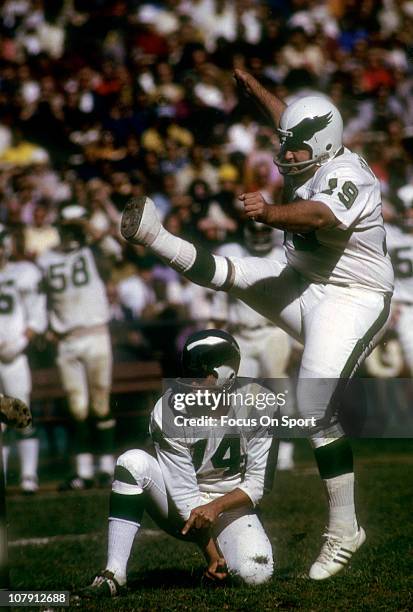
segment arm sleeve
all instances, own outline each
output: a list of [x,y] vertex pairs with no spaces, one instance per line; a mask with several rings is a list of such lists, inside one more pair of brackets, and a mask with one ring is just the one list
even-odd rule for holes
[[344,230],[349,228],[358,221],[365,211],[371,192],[373,177],[370,182],[368,177],[361,174],[351,172],[343,173],[339,169],[330,172],[321,180],[316,190],[311,196],[311,200],[320,202],[326,205],[333,213],[340,223],[339,228]]
[[151,417],[150,432],[155,448],[158,462],[160,466],[166,485],[167,491],[176,507],[180,517],[184,522],[188,519],[192,509],[202,504],[199,489],[190,451],[187,445],[181,440],[168,438],[164,433],[156,419]]

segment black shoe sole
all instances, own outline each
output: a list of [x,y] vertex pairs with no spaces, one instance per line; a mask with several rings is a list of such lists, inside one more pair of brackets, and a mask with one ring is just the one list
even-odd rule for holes
[[145,205],[146,201],[146,196],[142,196],[131,199],[127,204],[122,214],[121,225],[121,235],[127,240],[131,240],[135,235],[139,229]]

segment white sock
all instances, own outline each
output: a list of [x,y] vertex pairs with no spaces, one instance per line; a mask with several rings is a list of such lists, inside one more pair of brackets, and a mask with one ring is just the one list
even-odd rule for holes
[[39,442],[38,438],[31,437],[17,440],[17,445],[21,468],[21,475],[22,479],[27,478],[37,480],[38,459],[39,453]]
[[4,476],[6,482],[7,480],[7,474],[8,460],[10,452],[10,446],[3,446],[2,448],[3,462]]
[[158,235],[153,242],[150,247],[155,253],[167,261],[168,264],[180,273],[186,272],[194,263],[196,256],[196,250],[193,244],[174,235],[169,232],[162,226]]
[[[162,226],[159,233],[150,246],[153,251],[179,273],[184,274],[190,270],[196,260],[197,250],[193,244],[170,233]],[[200,279],[200,284],[206,286],[216,289],[220,289],[226,282],[228,275],[228,263],[225,257],[214,255],[215,267],[215,272],[213,277],[209,283],[205,283]],[[198,282],[196,278],[190,280]]]
[[127,565],[135,536],[140,526],[138,523],[133,523],[125,520],[114,518],[109,518],[108,541],[108,557],[106,569],[113,572],[115,578],[120,585],[126,584],[126,579]]
[[114,474],[115,464],[115,460],[112,454],[106,454],[105,455],[101,455],[99,458],[99,471],[105,473],[112,475]]
[[292,442],[286,441],[280,441],[279,446],[278,455],[278,459],[280,462],[291,463],[293,462],[293,456],[294,446]]
[[81,453],[76,455],[75,461],[76,463],[76,472],[79,477],[85,479],[92,479],[94,474],[93,457],[92,453]]
[[326,486],[329,504],[329,532],[341,535],[345,535],[352,536],[357,529],[357,521],[354,502],[354,473],[350,473],[324,480]]

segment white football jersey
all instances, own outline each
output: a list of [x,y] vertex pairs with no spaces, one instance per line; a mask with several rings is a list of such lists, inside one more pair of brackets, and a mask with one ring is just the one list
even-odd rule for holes
[[[238,326],[251,329],[274,324],[242,301],[227,293],[220,291],[215,293],[212,299],[211,318],[218,321],[224,321],[230,326]],[[222,246],[217,250],[217,254],[226,257],[237,257],[241,258],[255,256],[245,246],[238,243],[230,243]],[[276,246],[264,257],[274,259],[285,265],[287,263],[284,249],[280,246]]]
[[40,292],[41,274],[36,266],[28,262],[8,262],[0,272],[0,359],[19,354],[26,346],[28,341],[25,332],[29,328],[38,333],[43,333],[47,328],[46,299],[44,294]]
[[[264,492],[266,476],[273,472],[275,466],[270,465],[272,455],[269,451],[273,440],[267,433],[266,427],[260,426],[259,415],[267,412],[248,409],[248,417],[244,407],[235,411],[238,417],[243,412],[246,418],[257,418],[257,424],[251,423],[251,427],[247,426],[231,427],[231,436],[223,436],[222,429],[211,427],[204,429],[206,433],[205,438],[200,438],[200,427],[183,426],[177,427],[173,425],[175,416],[185,417],[197,415],[175,411],[170,401],[173,392],[169,391],[157,402],[151,415],[150,426],[150,433],[155,446],[158,462],[161,468],[168,491],[181,516],[186,520],[192,508],[200,504],[200,493],[206,493],[222,495],[238,488],[244,491],[250,498],[254,506],[259,502]],[[236,415],[232,407],[227,412],[228,417]]]
[[394,299],[401,302],[409,303],[413,303],[413,234],[404,231],[398,226],[391,224],[386,224],[387,244],[388,249],[394,269],[395,279]]
[[107,323],[109,319],[109,306],[105,286],[99,274],[92,251],[89,247],[85,246],[71,251],[63,251],[57,248],[47,251],[39,258],[38,263],[43,272],[48,294],[49,323],[52,330],[59,334],[64,334],[80,327],[89,327]]
[[322,202],[329,207],[341,224],[336,227],[303,234],[286,233],[285,242],[287,261],[295,269],[312,282],[335,284],[368,289],[379,292],[393,292],[393,272],[390,259],[386,249],[385,231],[382,217],[380,184],[365,161],[358,155],[344,148],[344,152],[320,167],[310,179],[296,189],[291,185],[285,185],[293,191],[289,196],[289,201],[302,199]]

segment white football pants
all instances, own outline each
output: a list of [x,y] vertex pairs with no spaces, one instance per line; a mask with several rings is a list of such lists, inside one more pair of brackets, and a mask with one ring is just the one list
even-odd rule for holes
[[[255,585],[264,583],[271,578],[273,571],[273,558],[271,544],[257,515],[249,507],[243,507],[232,511],[224,512],[217,520],[213,528],[213,537],[226,562],[230,574],[239,578],[247,584]],[[118,458],[117,465],[127,469],[136,481],[136,486],[115,480],[111,489],[116,493],[130,495],[141,493],[146,494],[146,510],[159,526],[168,533],[176,537],[190,541],[179,533],[184,524],[174,509],[173,500],[168,496],[163,476],[157,460],[143,450],[136,449],[127,451]],[[202,493],[202,503],[207,503],[220,495]]]
[[[368,289],[310,283],[289,266],[285,266],[274,260],[253,257],[241,258],[229,257],[232,267],[229,273],[232,293],[304,344],[297,391],[298,412],[305,418],[325,419],[320,428],[321,433],[312,438],[316,446],[324,444],[323,438],[336,438],[342,435],[341,427],[331,418],[335,408],[335,393],[338,387],[337,379],[351,377],[362,361],[382,337],[389,318],[390,308],[390,297]],[[306,379],[317,379],[309,384]]]
[[0,363],[0,392],[6,395],[17,398],[24,402],[29,406],[30,405],[31,381],[31,375],[28,363],[28,360],[25,354],[19,354],[14,360],[9,363]]
[[110,337],[107,331],[96,333],[87,334],[80,336],[69,336],[61,340],[58,345],[57,363],[60,373],[64,389],[68,396],[69,408],[72,415],[77,421],[84,421],[89,415],[89,402],[92,416],[99,417],[106,417],[109,413],[109,403],[112,372],[112,353]]
[[286,372],[291,350],[291,342],[288,335],[281,328],[270,325],[259,328],[251,329],[246,327],[239,331],[233,334],[240,347],[241,355],[241,360],[238,375],[243,377],[258,378],[283,378],[287,376]]
[[396,329],[399,341],[402,348],[404,358],[410,371],[411,375],[413,375],[413,304],[398,304],[399,314],[396,325]]

